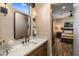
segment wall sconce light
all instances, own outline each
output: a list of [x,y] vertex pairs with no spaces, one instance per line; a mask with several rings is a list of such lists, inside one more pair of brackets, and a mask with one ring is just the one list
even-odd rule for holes
[[8,14],[8,9],[6,8],[6,4],[5,2],[5,7],[2,7],[1,5],[0,10],[1,8],[0,12],[3,13],[4,13],[4,15]]
[[1,13],[7,14],[8,13],[7,8],[1,7]]
[[36,17],[36,11],[34,9],[32,13],[33,17]]

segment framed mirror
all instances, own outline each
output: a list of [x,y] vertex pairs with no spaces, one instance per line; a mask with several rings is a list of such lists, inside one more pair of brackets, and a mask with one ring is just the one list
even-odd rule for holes
[[27,31],[31,31],[29,29],[30,27],[29,22],[28,22],[30,17],[27,15],[19,12],[15,12],[14,15],[14,37],[15,39],[26,38],[29,36],[29,32]]

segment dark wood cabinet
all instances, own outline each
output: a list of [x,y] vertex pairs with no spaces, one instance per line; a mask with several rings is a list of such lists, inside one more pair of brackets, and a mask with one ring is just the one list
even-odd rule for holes
[[47,42],[46,42],[39,47],[33,51],[29,54],[27,55],[30,56],[47,56]]

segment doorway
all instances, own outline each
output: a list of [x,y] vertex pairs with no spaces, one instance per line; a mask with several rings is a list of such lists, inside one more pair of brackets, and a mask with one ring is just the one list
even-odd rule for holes
[[52,52],[53,50],[52,55],[55,56],[72,56],[73,54],[73,4],[71,3],[61,3],[57,4],[52,4],[52,19],[53,17],[52,24],[52,35],[53,33],[52,42],[53,40],[52,48]]

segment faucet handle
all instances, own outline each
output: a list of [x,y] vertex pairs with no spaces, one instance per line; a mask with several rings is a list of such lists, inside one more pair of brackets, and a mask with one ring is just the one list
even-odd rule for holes
[[30,39],[28,36],[28,41],[29,43]]
[[24,41],[22,41],[22,44],[24,44]]
[[27,43],[27,38],[25,38],[25,43]]

